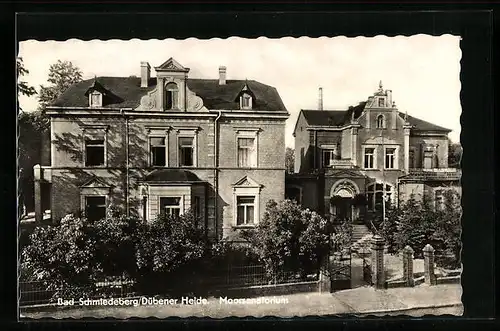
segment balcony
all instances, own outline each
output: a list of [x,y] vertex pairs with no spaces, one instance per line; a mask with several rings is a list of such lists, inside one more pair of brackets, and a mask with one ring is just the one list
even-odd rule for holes
[[330,161],[329,165],[324,167],[324,168],[329,169],[351,169],[355,167],[351,160],[352,159],[339,159],[337,160],[330,160]]
[[410,168],[407,176],[404,177],[407,179],[413,179],[436,180],[459,180],[461,176],[461,169],[451,168],[432,168],[428,169],[422,168]]

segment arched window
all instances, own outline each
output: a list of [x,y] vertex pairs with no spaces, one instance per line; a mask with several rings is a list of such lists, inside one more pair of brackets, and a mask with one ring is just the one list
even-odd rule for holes
[[[382,198],[384,191],[383,184],[379,183],[374,183],[367,186],[366,192],[368,204],[368,209],[375,211],[382,211]],[[391,201],[393,193],[391,185],[385,184],[385,194],[386,208]]]
[[174,109],[178,108],[178,87],[176,83],[170,82],[165,87],[165,109],[168,110]]
[[377,116],[377,128],[385,128],[385,121],[384,116],[380,114],[380,115]]

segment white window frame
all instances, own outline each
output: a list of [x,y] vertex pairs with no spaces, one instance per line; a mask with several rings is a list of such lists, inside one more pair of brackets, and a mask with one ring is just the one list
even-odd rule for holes
[[[96,90],[95,90],[90,93],[89,94],[89,107],[94,108],[102,107],[102,103],[103,97],[102,93]],[[99,96],[97,104],[94,104],[93,102],[93,98],[91,98],[95,95]]]
[[[378,169],[377,166],[377,147],[379,146],[373,145],[364,145],[363,148],[363,159],[362,161],[363,169],[370,170],[374,170]],[[365,167],[365,163],[366,149],[373,149],[373,167],[371,168]]]
[[[180,108],[179,105],[179,99],[180,91],[179,84],[173,81],[166,81],[164,87],[164,98],[165,102],[164,106],[164,110],[168,111],[169,110],[177,110]],[[171,108],[167,108],[167,107],[169,92],[172,100],[171,101],[172,105]],[[177,89],[176,90],[172,90],[168,89],[168,84],[175,85]]]
[[[260,218],[260,197],[262,185],[258,184],[253,180],[247,176],[237,182],[241,184],[233,184],[233,219],[232,226],[238,228],[243,228],[254,227],[259,224]],[[246,225],[237,225],[237,197],[254,197],[254,223]]]
[[[198,167],[198,132],[199,128],[190,128],[188,129],[178,129],[177,132],[176,150],[177,158],[177,166],[183,168],[193,168]],[[180,151],[179,138],[193,138],[193,164],[194,165],[190,166],[181,165],[180,155]]]
[[[385,147],[384,145],[384,156],[383,165],[385,170],[399,170],[399,146],[390,145],[386,145]],[[391,168],[386,167],[386,161],[387,149],[394,149],[394,166],[395,167]]]
[[379,97],[377,102],[378,102],[377,106],[381,108],[384,107],[385,107],[385,97]]
[[[158,196],[158,209],[160,214],[163,210],[161,210],[161,199],[164,198],[179,198],[179,203],[178,207],[179,211],[179,216],[183,215],[185,211],[184,210],[184,196],[180,195],[160,195],[162,196]],[[177,209],[176,207],[175,209]]]
[[[259,164],[259,136],[260,128],[235,128],[236,132],[235,147],[236,145],[236,167],[244,169],[247,168],[258,168]],[[254,151],[255,155],[254,155],[252,163],[249,167],[239,167],[239,144],[238,142],[239,138],[249,138],[254,139]]]
[[[83,155],[82,163],[84,167],[89,168],[104,168],[108,166],[108,136],[107,132],[109,127],[106,125],[104,126],[86,126],[82,128],[82,157]],[[87,165],[86,159],[87,155],[86,140],[104,140],[104,163],[101,165]]]
[[105,214],[107,215],[109,208],[109,201],[110,187],[105,187],[85,186],[80,188],[80,210],[85,213],[86,211],[86,198],[89,197],[103,196],[105,197],[105,201],[106,209]]
[[[240,99],[240,109],[252,109],[253,106],[252,101],[252,96],[248,93],[245,92],[241,94]],[[245,97],[248,97],[248,103],[250,103],[246,106],[245,106],[243,101]]]
[[[239,195],[237,196],[236,197],[236,226],[241,227],[248,227],[255,226],[256,216],[255,209],[256,211],[256,196],[252,195]],[[247,216],[247,208],[252,205],[254,212],[253,219],[253,223],[248,223]],[[242,224],[238,224],[238,210],[240,206],[244,207],[244,213],[243,215],[244,221]],[[253,203],[238,203],[239,198],[253,198]]]
[[[150,135],[148,136],[149,154],[149,166],[151,167],[155,167],[159,168],[164,167],[168,167],[169,163],[168,162],[168,136],[162,135]],[[165,159],[165,164],[164,166],[156,165],[153,164],[153,146],[151,142],[152,137],[153,138],[162,138],[164,139]]]

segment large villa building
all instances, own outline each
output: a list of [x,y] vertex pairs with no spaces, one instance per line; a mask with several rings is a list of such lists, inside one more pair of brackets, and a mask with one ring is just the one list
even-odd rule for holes
[[36,219],[42,220],[42,192],[48,192],[52,219],[56,221],[69,213],[83,213],[89,219],[103,218],[112,206],[130,215],[135,215],[147,221],[154,218],[161,212],[178,215],[190,210],[210,238],[237,238],[238,230],[256,225],[263,214],[267,200],[284,200],[285,186],[285,122],[289,115],[275,87],[252,80],[226,80],[226,67],[220,67],[218,79],[194,79],[189,77],[189,70],[172,58],[155,68],[156,77],[152,77],[150,63],[142,62],[140,67],[141,77],[98,77],[80,82],[72,86],[47,109],[50,117],[51,143],[50,164],[35,165]]
[[456,169],[448,167],[448,134],[450,130],[408,115],[399,111],[392,99],[392,91],[383,89],[381,81],[378,90],[366,100],[346,110],[322,110],[322,89],[318,109],[314,110],[300,110],[293,133],[295,140],[295,173],[287,176],[287,196],[296,199],[304,206],[318,211],[324,215],[357,221],[380,216],[385,205],[395,204],[413,195],[417,199],[430,199],[431,203],[442,201],[444,191],[451,188],[460,191],[460,172]]
[[293,134],[295,138],[295,174],[285,175],[285,123],[289,114],[275,88],[253,80],[227,80],[225,67],[220,67],[218,79],[194,79],[189,77],[189,69],[171,58],[155,68],[156,76],[152,77],[149,63],[141,62],[140,77],[98,77],[80,82],[72,86],[47,109],[50,120],[50,160],[35,167],[35,212],[37,221],[42,221],[42,210],[50,209],[52,221],[56,221],[70,213],[82,214],[92,220],[103,218],[112,207],[147,221],[152,220],[161,212],[177,215],[191,211],[210,238],[238,240],[239,230],[254,226],[263,216],[267,201],[290,197],[326,216],[337,216],[357,222],[372,216],[386,203],[396,203],[413,193],[417,198],[439,200],[446,188],[459,189],[460,172],[448,168],[448,129],[424,121],[399,111],[392,99],[392,92],[381,87],[367,100],[346,110],[322,110],[322,101],[317,110],[300,110]]

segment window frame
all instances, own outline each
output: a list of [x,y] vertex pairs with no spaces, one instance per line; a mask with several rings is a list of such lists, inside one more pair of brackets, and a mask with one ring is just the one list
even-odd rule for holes
[[[184,199],[183,195],[159,195],[158,198],[158,204],[159,216],[163,211],[161,205],[161,200],[167,198],[179,198],[179,202],[177,206],[175,206],[179,208],[174,208],[170,207],[168,208],[174,209],[178,209],[179,211],[179,216],[183,215],[185,211],[184,210]],[[173,214],[168,214],[171,215]]]
[[[179,87],[177,83],[173,81],[169,81],[165,83],[164,88],[164,109],[165,111],[170,110],[178,110],[179,108],[179,91],[180,91]],[[171,104],[170,108],[167,107],[169,100],[171,100]],[[169,89],[169,85],[174,87],[175,85],[176,89]]]
[[[235,128],[236,133],[235,136],[236,155],[235,156],[236,168],[243,169],[250,169],[259,167],[259,132],[262,130],[259,128]],[[249,138],[254,139],[254,147],[253,147],[255,155],[254,155],[252,164],[248,167],[239,167],[239,138]]]
[[[370,145],[367,145],[363,146],[363,169],[370,170],[376,170],[377,168],[377,146]],[[367,155],[366,150],[368,149],[373,149],[372,158],[372,167],[366,167],[366,157]]]
[[[177,129],[176,147],[177,161],[177,167],[182,168],[193,168],[198,167],[198,132],[199,128],[185,128],[181,129]],[[181,159],[180,146],[179,142],[180,138],[193,138],[193,144],[192,146],[193,150],[193,165],[189,166],[185,165],[181,165]]]
[[[376,209],[377,201],[377,193],[381,193],[383,197],[383,188],[379,190],[377,189],[377,185],[385,185],[390,187],[390,189],[389,190],[385,190],[386,195],[389,199],[386,201],[394,202],[395,197],[394,186],[390,184],[386,183],[375,182],[367,185],[366,188],[365,192],[367,199],[368,204],[367,205],[367,209],[371,211],[375,211]],[[373,195],[372,201],[372,205],[370,208],[370,202],[369,195]],[[369,189],[372,188],[374,189]]]
[[[387,145],[389,146],[384,146],[384,156],[383,165],[385,170],[398,170],[400,169],[399,164],[399,146]],[[389,168],[388,168],[386,163],[387,159],[387,150],[390,149],[394,149],[393,166],[395,167]]]
[[[156,167],[160,168],[164,167],[168,167],[168,136],[162,135],[154,135],[154,134],[148,136],[149,156],[149,166],[152,167]],[[163,165],[154,165],[153,162],[154,158],[153,157],[153,147],[160,147],[162,145],[155,145],[153,146],[151,140],[154,138],[160,138],[164,139],[164,151],[165,155],[164,160],[165,158],[165,164]]]
[[[102,93],[96,90],[94,90],[90,93],[89,94],[89,107],[92,108],[98,108],[103,106],[103,97]],[[98,101],[96,105],[93,101],[93,96],[98,96]]]
[[[232,226],[236,228],[246,228],[250,227],[252,228],[259,224],[260,220],[260,198],[262,186],[247,176],[245,176],[236,183],[232,185],[233,187],[233,205],[232,203],[233,215]],[[238,197],[254,197],[254,223],[245,225],[238,225]]]
[[[322,145],[320,146],[321,150],[321,165],[323,168],[327,168],[333,166],[335,162],[331,162],[338,159],[338,147],[335,145]],[[331,158],[330,156],[329,161],[328,165],[325,165],[325,154],[330,152],[331,154]]]
[[379,97],[378,100],[378,107],[381,108],[385,107],[385,97]]
[[[256,224],[256,203],[257,199],[255,195],[238,195],[236,198],[236,226],[239,227],[254,227]],[[253,207],[253,216],[252,223],[249,223],[247,219],[248,213],[248,207]],[[238,224],[239,217],[238,216],[239,207],[243,207],[243,222],[242,224]],[[246,202],[240,203],[238,200],[244,198],[252,198],[254,202],[250,203]]]
[[[87,194],[83,195],[83,201],[84,207],[83,207],[85,218],[89,221],[93,222],[98,221],[106,217],[108,210],[108,197],[107,195],[97,194]],[[90,198],[104,198],[104,206],[100,205],[95,206],[99,208],[104,208],[104,217],[100,219],[92,220],[91,221],[88,217],[88,208],[87,199]]]
[[[236,138],[237,144],[237,167],[240,168],[255,168],[257,165],[257,148],[256,137],[252,136],[239,136]],[[240,164],[240,151],[242,150],[249,150],[248,154],[247,163],[249,164],[244,165]],[[242,140],[243,139],[251,139],[253,142],[253,146],[246,146],[240,147],[240,140]]]
[[[243,92],[240,96],[240,109],[252,109],[253,107],[253,100],[252,95],[246,92]],[[244,100],[248,100],[248,105],[244,105]]]
[[[378,114],[376,118],[376,128],[379,129],[385,129],[386,127],[386,123],[385,116],[382,114]],[[381,119],[381,125],[379,125],[379,119]]]

